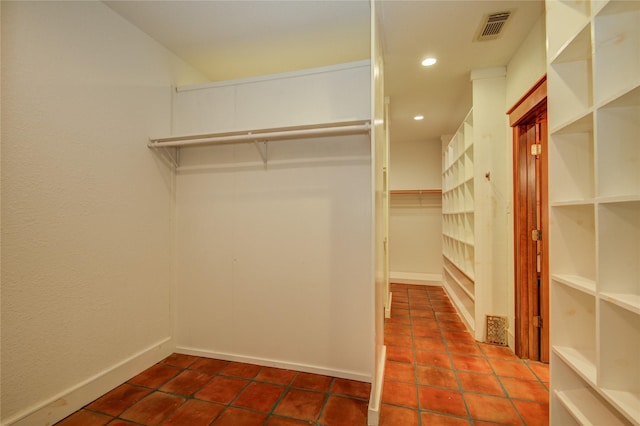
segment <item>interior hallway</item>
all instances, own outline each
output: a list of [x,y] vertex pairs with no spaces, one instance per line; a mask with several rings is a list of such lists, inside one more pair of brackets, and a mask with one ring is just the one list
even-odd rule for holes
[[[392,317],[385,322],[385,338],[387,359],[380,426],[442,425],[548,425],[548,365],[520,361],[509,349],[475,342],[465,329],[442,287],[392,284]],[[331,426],[365,426],[370,385],[343,379],[260,366],[174,354],[58,423],[62,426],[200,425],[269,426],[304,425]]]

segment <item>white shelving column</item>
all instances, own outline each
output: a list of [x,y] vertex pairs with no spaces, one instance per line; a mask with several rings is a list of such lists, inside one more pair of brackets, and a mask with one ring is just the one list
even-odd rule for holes
[[640,425],[640,1],[569,1],[547,0],[549,147],[549,163],[551,311],[551,425],[587,424],[602,425],[631,424]]
[[442,193],[443,231],[443,284],[465,322],[471,330],[475,330],[475,290],[474,280],[475,270],[474,167],[473,120],[473,111],[470,111],[465,119],[444,149]]

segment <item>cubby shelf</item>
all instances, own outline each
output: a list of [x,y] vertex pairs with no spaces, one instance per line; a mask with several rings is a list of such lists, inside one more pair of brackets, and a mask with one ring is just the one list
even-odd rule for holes
[[640,2],[619,0],[547,0],[549,140],[550,260],[551,298],[551,424],[640,425],[640,271],[640,54]]

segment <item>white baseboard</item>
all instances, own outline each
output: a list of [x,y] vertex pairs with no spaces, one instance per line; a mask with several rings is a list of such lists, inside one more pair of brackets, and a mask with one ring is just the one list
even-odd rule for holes
[[21,426],[44,425],[51,425],[64,418],[136,375],[170,355],[173,351],[173,341],[170,336],[160,341],[101,372],[41,403],[36,404],[7,419],[2,419],[1,423],[6,426],[13,425]]
[[382,345],[379,350],[379,357],[378,355],[379,362],[376,371],[376,376],[371,389],[368,411],[367,426],[378,426],[380,417],[381,402],[383,387],[386,359],[386,346]]
[[408,272],[390,272],[390,283],[408,284],[423,285],[427,285],[442,286],[442,275],[440,274],[414,273]]
[[443,287],[448,296],[452,303],[457,313],[469,332],[473,335],[474,339],[481,341],[483,341],[482,338],[478,339],[476,335],[475,319],[469,311],[463,309],[463,304],[455,293],[449,289],[448,284],[444,284]]
[[369,383],[373,382],[370,374],[366,374],[350,371],[310,365],[269,359],[233,354],[180,346],[175,348],[175,352],[181,354],[198,356],[229,361],[248,363],[257,365],[287,369],[297,371],[324,375]]
[[515,350],[515,337],[512,331],[510,330],[508,330],[508,334],[507,338],[508,346],[513,350]]

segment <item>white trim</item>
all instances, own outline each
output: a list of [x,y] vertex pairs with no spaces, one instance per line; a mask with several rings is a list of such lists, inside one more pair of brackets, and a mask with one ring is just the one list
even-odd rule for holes
[[114,365],[43,402],[36,404],[9,418],[1,421],[3,426],[15,425],[19,426],[48,425],[56,423],[111,390],[170,355],[173,351],[173,341],[171,337],[167,337]]
[[385,306],[385,318],[387,318],[387,319],[391,317],[391,313],[392,297],[392,292],[390,291],[389,293],[387,306]]
[[367,425],[370,426],[376,426],[379,424],[381,404],[381,399],[382,395],[386,360],[386,346],[382,345],[380,348],[379,361],[376,373],[375,387],[372,387],[369,401]]
[[364,382],[371,383],[372,379],[371,375],[357,372],[310,365],[248,356],[213,351],[186,347],[176,347],[175,352],[180,354],[191,355],[222,360],[247,363],[261,366],[274,367],[309,373],[319,374],[334,377]]
[[482,338],[477,339],[476,334],[475,319],[466,309],[464,310],[460,307],[464,307],[458,296],[451,290],[449,285],[446,282],[443,287],[449,298],[453,303],[452,304],[460,318],[476,340],[483,341]]
[[390,272],[390,283],[407,284],[425,285],[429,285],[442,286],[442,275],[440,274],[417,273],[407,272]]
[[509,348],[511,348],[513,351],[515,347],[515,337],[514,333],[510,330],[508,330],[507,335],[507,341]]
[[176,90],[177,92],[198,90],[246,84],[250,84],[259,82],[298,77],[340,71],[348,69],[362,68],[371,66],[371,60],[367,59],[365,60],[357,61],[321,67],[311,68],[301,70],[279,73],[269,74],[239,79],[229,80],[200,84],[177,87]]

